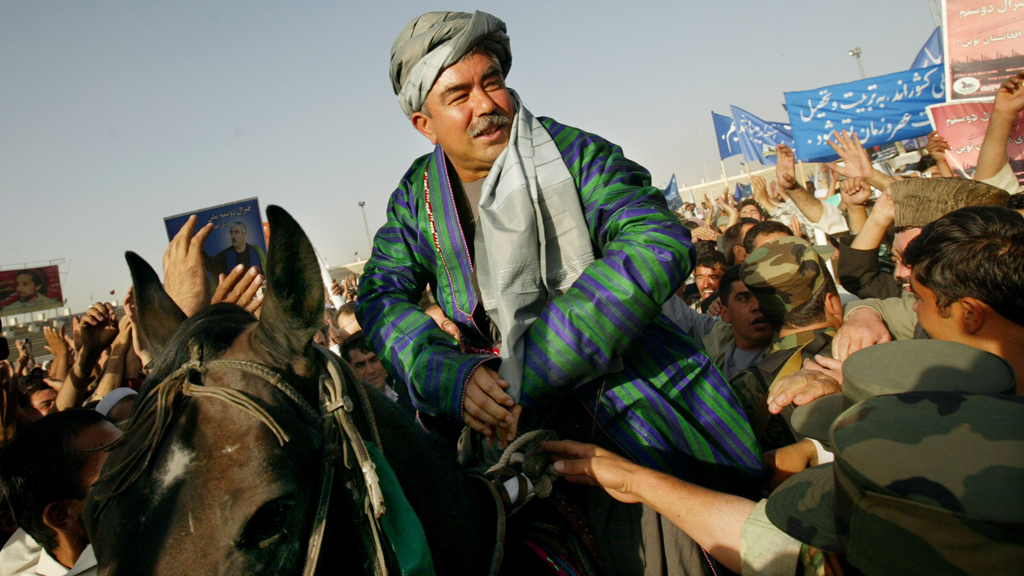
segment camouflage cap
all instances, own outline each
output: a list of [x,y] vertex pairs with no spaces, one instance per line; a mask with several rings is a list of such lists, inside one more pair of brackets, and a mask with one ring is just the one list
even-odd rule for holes
[[781,322],[786,312],[806,303],[824,285],[827,269],[819,252],[803,239],[791,235],[771,240],[753,251],[742,264],[740,270],[740,279],[754,295],[767,318],[777,324]]
[[871,398],[846,411],[835,423],[830,434],[837,455],[834,463],[807,469],[784,482],[769,498],[765,510],[772,523],[798,540],[827,551],[845,553],[847,561],[865,574],[1018,574],[1024,560],[1024,398],[942,392],[913,392]]
[[898,228],[907,227],[922,227],[953,211],[970,206],[986,206],[990,205],[1007,207],[1010,197],[1009,193],[999,188],[974,180],[959,178],[912,178],[906,180],[896,181],[891,184],[891,191],[894,208],[894,226]]
[[945,391],[984,394],[1015,394],[1016,377],[1012,366],[1004,359],[988,352],[955,342],[932,340],[905,340],[872,346],[854,353],[843,364],[842,393],[824,396],[794,409],[790,423],[793,429],[800,435],[827,443],[830,426],[840,414],[855,404],[875,396],[915,391]]

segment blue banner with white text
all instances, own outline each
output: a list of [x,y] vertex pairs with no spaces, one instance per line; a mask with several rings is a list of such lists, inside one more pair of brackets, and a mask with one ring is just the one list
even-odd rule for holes
[[740,148],[746,162],[758,161],[765,165],[776,165],[776,154],[775,149],[778,144],[785,144],[790,147],[794,148],[794,141],[790,126],[786,124],[765,121],[735,106],[730,106],[736,125]]
[[797,157],[805,161],[824,161],[839,158],[826,142],[834,132],[844,130],[857,133],[863,145],[867,148],[925,135],[932,130],[926,111],[927,106],[945,101],[943,65],[912,70],[806,91],[784,93],[796,145]]

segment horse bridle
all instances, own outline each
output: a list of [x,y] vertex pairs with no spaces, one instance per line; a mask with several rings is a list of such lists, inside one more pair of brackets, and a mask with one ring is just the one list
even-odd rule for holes
[[[221,400],[243,411],[267,426],[283,447],[291,437],[269,413],[245,393],[227,387],[208,387],[203,384],[206,374],[213,370],[231,370],[244,372],[260,378],[284,394],[303,417],[321,430],[324,439],[318,503],[302,575],[311,576],[315,572],[324,536],[338,456],[355,481],[346,482],[358,513],[366,517],[373,546],[366,546],[376,576],[387,576],[393,554],[389,551],[379,520],[387,509],[374,462],[352,416],[356,406],[344,381],[356,381],[349,367],[344,367],[332,353],[317,344],[312,345],[319,356],[319,408],[314,407],[274,369],[252,360],[220,359],[204,361],[202,347],[193,343],[190,348],[190,359],[148,393],[143,403],[155,394],[155,404],[133,417],[123,436],[105,449],[113,448],[138,431],[141,423],[152,420],[153,424],[143,448],[130,455],[121,463],[103,474],[102,480],[116,475],[113,489],[107,494],[95,496],[101,510],[109,500],[126,490],[146,469],[158,443],[174,420],[170,409],[177,395]],[[374,443],[384,452],[366,391],[359,384],[354,386]]]

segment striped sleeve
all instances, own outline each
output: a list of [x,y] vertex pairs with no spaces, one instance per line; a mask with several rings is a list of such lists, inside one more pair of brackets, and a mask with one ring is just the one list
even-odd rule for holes
[[408,385],[413,404],[417,409],[432,415],[443,413],[458,420],[462,420],[462,402],[465,385],[476,368],[485,362],[495,360],[493,356],[462,353],[455,341],[417,305],[433,273],[425,264],[432,261],[432,245],[423,241],[416,217],[416,190],[411,175],[424,173],[427,156],[415,163],[392,196],[387,211],[387,222],[378,232],[374,240],[373,252],[361,278],[356,312],[360,325],[395,380]]
[[552,300],[526,334],[526,357],[522,401],[525,406],[543,403],[546,397],[608,369],[613,359],[622,354],[660,313],[662,304],[667,301],[690,272],[694,257],[690,234],[669,209],[660,191],[650,185],[650,175],[644,168],[625,158],[620,148],[598,137],[543,119],[578,186],[591,238],[598,251],[598,259],[590,265],[567,292]]

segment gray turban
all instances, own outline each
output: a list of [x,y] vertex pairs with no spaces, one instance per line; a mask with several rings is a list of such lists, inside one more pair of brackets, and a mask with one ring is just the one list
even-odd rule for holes
[[394,90],[401,106],[407,117],[420,110],[431,88],[443,70],[457,61],[477,46],[481,46],[497,57],[504,75],[508,74],[512,60],[509,40],[504,22],[488,13],[477,11],[472,14],[461,12],[430,12],[416,18],[405,27],[393,43],[391,51],[390,76]]

